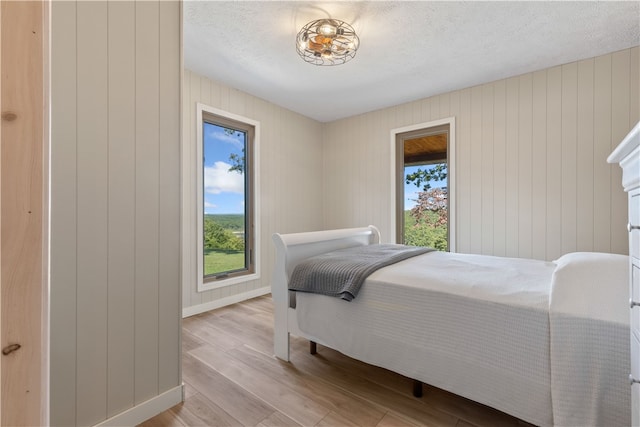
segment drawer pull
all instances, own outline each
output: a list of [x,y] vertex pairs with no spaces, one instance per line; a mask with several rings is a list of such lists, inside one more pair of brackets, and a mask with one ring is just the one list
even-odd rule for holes
[[640,226],[638,225],[632,225],[630,222],[629,224],[628,222],[627,227],[628,232],[630,232],[634,230],[640,230]]
[[637,306],[640,306],[640,302],[634,301],[632,300],[634,299],[630,299],[629,302],[630,308],[632,309]]
[[632,385],[635,383],[640,383],[640,380],[634,378],[632,374],[629,374],[629,384]]

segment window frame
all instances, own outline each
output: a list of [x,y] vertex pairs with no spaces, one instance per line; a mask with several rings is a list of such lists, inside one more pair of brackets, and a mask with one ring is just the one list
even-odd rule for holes
[[[449,148],[450,132],[448,124],[426,128],[422,128],[404,132],[396,133],[396,171],[397,175],[396,182],[396,243],[405,244],[404,235],[405,228],[404,213],[404,203],[405,195],[404,191],[405,183],[405,168],[409,165],[417,165],[421,166],[445,163],[449,171]],[[431,160],[428,162],[411,164],[405,163],[404,156],[405,143],[416,138],[441,134],[447,134],[447,151],[444,159],[440,158]],[[450,243],[449,227],[450,221],[449,219],[450,215],[449,203],[447,200],[447,215],[448,219],[447,226],[447,247]]]
[[[448,159],[448,213],[449,217],[448,228],[448,252],[456,252],[457,248],[457,239],[456,228],[457,224],[456,185],[456,125],[455,116],[447,118],[391,129],[390,134],[390,162],[391,180],[390,203],[391,209],[390,216],[391,220],[390,224],[390,228],[392,235],[392,242],[397,243],[399,234],[399,228],[403,218],[398,218],[398,199],[402,190],[397,187],[404,184],[404,158],[398,154],[398,136],[405,133],[443,126],[444,125],[449,125],[449,133],[447,153]],[[398,166],[402,162],[402,167]]]
[[[260,248],[260,229],[259,225],[260,211],[259,168],[260,122],[255,120],[212,107],[201,103],[197,103],[196,148],[196,183],[197,205],[196,213],[197,231],[196,258],[197,270],[197,291],[201,292],[255,280],[260,279],[260,258],[258,248]],[[212,120],[205,120],[206,115],[219,120],[219,126],[229,126],[231,121],[248,127],[253,128],[253,141],[248,140],[245,154],[247,161],[246,166],[249,171],[248,175],[249,182],[245,182],[245,204],[249,206],[245,214],[248,218],[249,227],[245,227],[245,234],[250,234],[246,237],[251,243],[247,249],[250,269],[233,272],[222,278],[209,277],[205,278],[204,273],[204,141],[203,127],[205,122],[212,122]]]

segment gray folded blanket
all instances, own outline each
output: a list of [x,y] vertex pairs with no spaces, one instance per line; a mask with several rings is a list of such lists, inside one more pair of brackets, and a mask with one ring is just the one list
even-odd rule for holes
[[341,298],[350,301],[355,298],[364,280],[371,274],[381,268],[420,254],[435,250],[431,248],[409,246],[394,244],[376,244],[359,246],[333,251],[309,258],[296,266],[289,282],[289,290],[317,293]]

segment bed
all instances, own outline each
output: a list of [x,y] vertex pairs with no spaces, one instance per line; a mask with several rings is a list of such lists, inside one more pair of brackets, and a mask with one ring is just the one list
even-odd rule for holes
[[380,244],[380,234],[374,226],[360,228],[289,234],[275,234],[276,260],[272,286],[274,306],[274,351],[278,358],[289,361],[289,335],[293,334],[332,348],[361,361],[388,369],[418,381],[435,386],[497,409],[531,423],[543,426],[625,426],[630,424],[630,397],[628,381],[629,352],[628,287],[628,256],[592,253],[566,254],[554,262],[464,254],[431,252],[415,256],[382,268],[369,275],[352,301],[315,293],[289,291],[289,282],[296,266],[314,256],[348,248]]

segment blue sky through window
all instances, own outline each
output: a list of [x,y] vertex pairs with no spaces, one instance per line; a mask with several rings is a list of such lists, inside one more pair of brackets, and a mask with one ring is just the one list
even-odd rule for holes
[[[415,206],[416,204],[415,200],[417,200],[419,191],[422,191],[424,184],[418,187],[412,182],[412,183],[407,184],[405,179],[404,188],[404,210],[408,210]],[[407,175],[415,172],[419,169],[430,169],[431,166],[420,165],[416,166],[406,166],[404,170],[404,175],[406,178]],[[447,186],[448,179],[444,181],[435,181],[430,183],[431,188],[442,188]]]
[[233,166],[229,156],[233,153],[242,157],[246,136],[245,132],[235,132],[231,135],[225,132],[223,127],[205,122],[203,126],[204,148],[203,180],[204,184],[204,214],[244,214],[245,187],[244,174],[228,170]]

